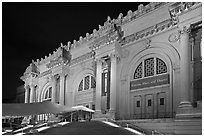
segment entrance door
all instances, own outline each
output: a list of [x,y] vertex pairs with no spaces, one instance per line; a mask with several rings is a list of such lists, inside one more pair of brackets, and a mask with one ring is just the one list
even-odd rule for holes
[[162,93],[158,93],[157,95],[157,99],[158,105],[157,106],[158,112],[157,110],[158,114],[158,117],[161,118],[165,117],[167,115],[166,112],[166,103],[167,105],[166,100],[166,95],[163,91]]
[[153,107],[154,109],[153,95],[151,94],[149,94],[145,96],[145,101],[146,105],[145,103],[145,108],[146,118],[153,118]]
[[142,114],[142,107],[141,100],[141,96],[135,96],[134,99],[134,118],[139,119],[137,118],[141,118]]

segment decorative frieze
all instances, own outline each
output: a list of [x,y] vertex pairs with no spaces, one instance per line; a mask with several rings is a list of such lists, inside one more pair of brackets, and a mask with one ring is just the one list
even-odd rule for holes
[[145,38],[157,33],[167,29],[175,25],[172,24],[172,23],[171,19],[168,19],[155,25],[143,30],[132,34],[123,38],[122,42],[121,40],[121,45],[123,46],[130,43],[134,42],[140,39]]
[[90,58],[92,58],[95,54],[92,52],[90,52],[88,53],[78,57],[71,60],[70,65],[71,66],[78,63]]
[[50,69],[48,70],[41,73],[40,72],[40,76],[38,77],[42,77],[48,75],[52,73],[52,71]]
[[184,13],[188,11],[195,5],[199,4],[201,2],[176,2],[176,3],[170,6],[169,11],[171,16],[174,17]]

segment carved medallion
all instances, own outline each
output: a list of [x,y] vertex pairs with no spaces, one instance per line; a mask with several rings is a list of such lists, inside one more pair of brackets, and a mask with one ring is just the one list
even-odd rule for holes
[[168,39],[170,43],[171,42],[173,43],[179,40],[180,38],[180,33],[179,32],[175,32],[171,34]]

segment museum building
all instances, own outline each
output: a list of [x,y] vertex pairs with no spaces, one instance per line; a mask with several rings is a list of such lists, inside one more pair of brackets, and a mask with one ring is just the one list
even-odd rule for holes
[[[70,107],[78,105],[83,105],[96,111],[93,118],[110,118],[118,120],[155,119],[196,118],[202,118],[202,55],[201,51],[202,41],[202,2],[152,2],[145,6],[139,5],[136,11],[128,11],[125,17],[122,13],[115,19],[111,19],[109,16],[103,26],[99,25],[98,30],[94,29],[92,34],[87,33],[85,37],[80,36],[78,41],[74,40],[73,43],[61,44],[58,49],[43,58],[32,61],[21,78],[25,83],[25,103],[41,102],[47,100]],[[39,120],[45,117],[40,116]]]

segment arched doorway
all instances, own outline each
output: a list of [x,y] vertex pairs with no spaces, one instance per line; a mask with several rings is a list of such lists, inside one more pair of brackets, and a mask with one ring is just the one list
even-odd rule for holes
[[144,56],[136,62],[135,68],[131,74],[130,83],[130,111],[131,117],[134,119],[149,118],[165,118],[172,117],[172,111],[171,106],[172,102],[172,98],[171,94],[172,94],[170,82],[170,64],[168,64],[166,60],[162,56],[155,54],[151,54]]
[[[44,89],[41,95],[41,99],[42,103],[44,101],[51,101],[52,97],[52,87],[49,85],[47,85]],[[42,121],[46,121],[50,118],[48,117],[51,117],[51,114],[41,114],[39,117],[40,120]]]

